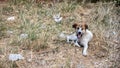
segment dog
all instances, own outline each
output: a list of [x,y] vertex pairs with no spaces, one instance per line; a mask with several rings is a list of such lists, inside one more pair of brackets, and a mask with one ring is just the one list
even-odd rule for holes
[[59,34],[59,38],[66,39],[67,43],[72,43],[77,46],[78,45],[79,46],[78,42],[78,38],[77,37],[76,32],[74,32],[70,34],[66,34],[62,32],[62,33]]
[[88,29],[88,25],[86,23],[78,24],[76,23],[71,26],[75,29],[77,38],[77,42],[76,46],[79,46],[79,48],[81,44],[84,48],[83,49],[83,55],[86,56],[87,56],[88,43],[92,40],[93,36],[93,33]]
[[73,41],[74,43],[74,45],[79,46],[78,41],[78,37],[77,39],[76,33],[74,33],[70,35],[67,35],[67,43],[70,43],[68,42]]

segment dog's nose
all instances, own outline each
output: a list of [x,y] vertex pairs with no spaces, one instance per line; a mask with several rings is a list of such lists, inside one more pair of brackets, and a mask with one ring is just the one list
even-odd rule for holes
[[78,32],[78,34],[81,34],[81,32]]

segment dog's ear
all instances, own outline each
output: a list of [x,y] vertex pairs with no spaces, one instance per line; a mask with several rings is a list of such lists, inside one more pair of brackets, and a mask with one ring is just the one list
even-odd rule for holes
[[76,29],[78,25],[79,24],[74,23],[72,26],[72,28]]
[[88,25],[86,23],[85,25],[85,29],[88,29]]
[[87,28],[88,30],[88,25],[86,23],[82,23],[82,29],[86,30]]

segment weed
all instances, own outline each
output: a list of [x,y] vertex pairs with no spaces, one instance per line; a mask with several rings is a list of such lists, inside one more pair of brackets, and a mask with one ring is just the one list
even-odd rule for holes
[[74,10],[76,7],[77,3],[75,2],[73,2],[70,4],[66,2],[65,1],[65,5],[64,3],[61,9],[62,12],[70,12],[74,11]]
[[[119,14],[119,10],[115,11],[114,12],[115,7],[113,10],[114,5],[114,3],[102,3],[92,4],[94,5],[90,8],[81,8],[83,7],[79,4],[75,2],[71,2],[69,3],[65,1],[66,2],[55,3],[50,7],[46,6],[49,4],[38,4],[34,3],[34,0],[8,0],[10,1],[7,7],[5,6],[2,8],[1,13],[2,16],[7,17],[13,13],[14,16],[16,16],[16,20],[15,23],[5,24],[10,22],[9,21],[5,21],[5,19],[1,17],[0,18],[0,39],[6,40],[6,39],[9,40],[4,42],[7,43],[6,48],[4,46],[2,51],[0,48],[0,52],[5,52],[5,54],[9,54],[9,52],[16,53],[20,52],[19,51],[19,49],[23,50],[28,53],[25,54],[25,56],[28,60],[29,59],[28,52],[31,51],[35,52],[36,53],[33,58],[33,60],[32,65],[35,67],[40,64],[38,59],[48,61],[46,62],[48,63],[42,66],[47,66],[47,64],[54,65],[54,64],[58,64],[59,67],[59,63],[65,62],[65,66],[66,68],[70,68],[71,66],[71,64],[75,66],[76,66],[79,60],[78,59],[84,59],[88,58],[92,60],[93,61],[84,60],[86,61],[83,60],[83,62],[88,61],[88,62],[92,63],[97,60],[98,61],[99,61],[98,58],[102,61],[102,59],[107,58],[112,54],[114,53],[116,56],[117,54],[115,50],[117,50],[114,46],[112,42],[114,38],[111,38],[115,35],[117,36],[117,34],[111,35],[110,32],[111,31],[115,31],[113,32],[119,33],[119,24],[117,23],[113,23],[116,21],[118,22],[117,14]],[[88,57],[83,58],[80,53],[81,53],[81,49],[77,49],[78,52],[74,52],[75,47],[70,46],[68,47],[69,44],[66,44],[65,39],[64,40],[60,40],[59,36],[57,35],[64,31],[70,34],[72,30],[73,33],[75,31],[71,28],[73,23],[80,22],[81,24],[81,17],[84,17],[86,21],[94,35],[93,41],[90,42],[90,46],[89,50],[90,52],[90,56],[96,57],[94,58]],[[0,68],[13,68],[17,67],[16,63],[12,63],[7,61],[5,56],[5,58],[1,60],[0,61]],[[60,24],[54,22],[53,16],[55,13],[59,13],[60,11],[61,15],[63,18]],[[14,30],[13,35],[8,38],[4,38],[6,30],[8,29],[11,30],[12,28],[13,32]],[[50,49],[52,48],[56,48],[52,51],[55,53],[49,53],[43,54],[45,53],[38,55],[36,52],[37,52]],[[74,59],[73,63],[71,63],[71,59],[66,59],[66,56],[68,56],[71,54],[70,58]],[[31,63],[27,63],[27,61],[25,64],[26,67],[31,65]],[[90,13],[87,15],[85,10],[90,10]],[[113,60],[118,58],[111,58],[107,61],[110,62],[110,60]],[[117,67],[118,64],[117,64],[112,65]],[[55,61],[55,62],[50,62],[51,60]],[[42,68],[46,68],[48,67],[43,67],[39,66]],[[15,11],[17,11],[18,12],[14,14]],[[57,59],[61,59],[58,61],[56,61]],[[26,61],[21,61],[21,62],[25,62]],[[101,65],[100,68],[103,68]],[[48,68],[52,68],[54,67],[50,67]],[[82,12],[83,14],[83,15],[81,14]],[[61,60],[64,60],[65,61],[62,61]],[[116,15],[114,14],[117,13]],[[21,37],[22,34],[22,39]],[[59,45],[61,46],[56,46]],[[59,52],[58,50],[59,47]],[[105,65],[104,63],[103,66]]]
[[4,23],[0,21],[0,39],[5,37],[6,35],[5,30],[7,29]]
[[2,14],[7,14],[12,13],[14,9],[13,8],[12,6],[5,6],[7,7],[3,7],[2,10]]

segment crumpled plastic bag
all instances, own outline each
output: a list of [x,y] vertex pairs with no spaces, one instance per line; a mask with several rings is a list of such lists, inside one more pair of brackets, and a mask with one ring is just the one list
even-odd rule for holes
[[10,54],[9,56],[9,60],[14,61],[20,60],[25,58],[20,54]]

